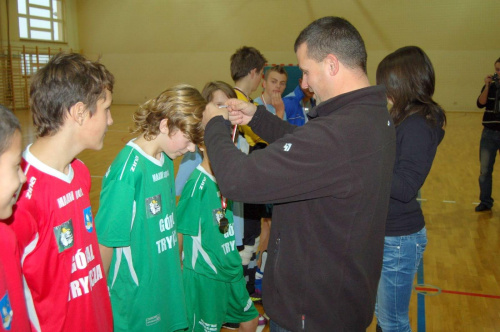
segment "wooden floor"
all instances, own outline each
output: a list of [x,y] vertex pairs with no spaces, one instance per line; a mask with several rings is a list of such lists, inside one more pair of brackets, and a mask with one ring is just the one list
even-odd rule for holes
[[[424,287],[429,296],[425,296],[425,314],[418,317],[417,296],[412,297],[410,309],[411,324],[413,331],[419,331],[416,321],[425,319],[427,331],[500,331],[500,244],[500,204],[495,205],[492,212],[478,213],[474,212],[474,208],[478,203],[478,177],[479,171],[478,150],[481,131],[481,112],[449,112],[445,139],[439,147],[433,167],[421,191],[422,205],[426,220],[428,232],[428,246],[424,256]],[[92,185],[91,198],[93,213],[97,212],[99,205],[99,195],[103,174],[118,152],[131,137],[127,129],[132,126],[131,115],[137,107],[126,105],[113,105],[112,110],[114,125],[110,127],[105,140],[104,148],[100,151],[86,151],[77,156],[87,164],[92,176]],[[34,132],[29,111],[16,111],[23,127],[23,139],[25,144],[33,141]],[[500,202],[500,166],[497,166],[494,173],[493,196]],[[366,331],[375,331],[374,322]],[[301,298],[297,293],[297,302]]]

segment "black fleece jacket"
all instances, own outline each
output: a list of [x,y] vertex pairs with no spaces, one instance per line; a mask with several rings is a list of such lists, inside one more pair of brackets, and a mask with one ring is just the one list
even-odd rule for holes
[[436,125],[429,124],[424,117],[418,114],[413,114],[407,118],[396,127],[396,139],[397,143],[396,156],[392,180],[391,196],[386,227],[386,236],[401,236],[413,234],[421,230],[425,225],[424,217],[420,205],[417,200],[418,191],[422,186],[431,168],[438,146],[444,137],[443,122],[441,118]]
[[267,148],[245,155],[236,149],[229,138],[227,125],[222,117],[215,117],[206,125],[205,142],[210,160],[222,194],[232,200],[253,203],[275,203],[264,280],[263,297],[265,312],[280,325],[292,331],[364,331],[372,321],[376,294],[382,263],[384,233],[395,154],[395,130],[387,110],[385,90],[381,87],[369,87],[338,96],[322,103],[311,111],[312,120],[301,127],[296,127],[285,122],[259,107],[249,125],[261,137],[271,144]]

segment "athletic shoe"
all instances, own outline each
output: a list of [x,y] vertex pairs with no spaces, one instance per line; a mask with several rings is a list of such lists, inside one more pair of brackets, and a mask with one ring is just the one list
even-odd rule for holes
[[259,314],[258,322],[258,326],[266,325],[267,324],[267,320],[263,315]]
[[254,293],[250,294],[250,297],[253,303],[256,304],[262,304],[262,298],[261,293],[256,290]]
[[491,207],[489,207],[486,205],[482,203],[480,203],[475,209],[476,212],[478,212],[491,211]]
[[240,325],[239,323],[225,323],[222,325],[222,329],[223,328],[231,330],[238,330]]

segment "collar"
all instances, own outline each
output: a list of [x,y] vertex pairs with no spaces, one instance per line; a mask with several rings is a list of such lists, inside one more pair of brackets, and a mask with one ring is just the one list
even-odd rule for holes
[[355,104],[362,104],[371,103],[375,104],[386,105],[387,100],[385,87],[380,85],[363,88],[345,93],[332,98],[320,103],[309,112],[309,117],[314,118],[328,115],[342,108],[346,105]]
[[235,90],[239,91],[249,102],[253,103],[253,100],[241,89],[235,86],[234,89]]

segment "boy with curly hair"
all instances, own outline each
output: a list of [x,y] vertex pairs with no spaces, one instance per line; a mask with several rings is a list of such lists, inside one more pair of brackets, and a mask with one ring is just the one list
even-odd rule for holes
[[110,166],[103,181],[99,210],[95,220],[105,272],[107,276],[113,311],[115,331],[171,331],[182,330],[188,327],[183,288],[175,212],[174,159],[189,151],[194,152],[196,145],[202,141],[203,130],[200,122],[207,102],[196,89],[188,85],[178,85],[164,91],[158,97],[146,102],[134,113],[135,132],[141,135],[127,143]]

